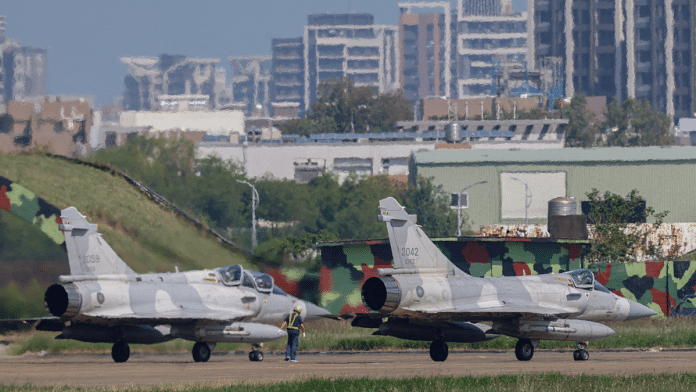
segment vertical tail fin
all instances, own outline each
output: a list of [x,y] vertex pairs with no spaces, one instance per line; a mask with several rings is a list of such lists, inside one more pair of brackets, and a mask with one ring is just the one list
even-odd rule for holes
[[380,200],[381,214],[377,220],[386,222],[393,257],[394,269],[412,270],[416,272],[434,272],[447,274],[461,273],[437,247],[428,237],[416,223],[416,216],[407,214],[403,208],[393,197]]
[[97,231],[97,225],[89,223],[83,215],[74,207],[70,207],[61,211],[62,224],[60,228],[64,233],[71,275],[97,275],[120,274],[136,274],[133,270],[124,263]]

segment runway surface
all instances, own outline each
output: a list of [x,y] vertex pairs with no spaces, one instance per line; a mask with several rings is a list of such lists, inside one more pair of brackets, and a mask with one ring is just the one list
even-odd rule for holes
[[263,362],[250,362],[246,353],[215,353],[207,363],[194,363],[190,354],[133,354],[127,363],[115,364],[109,355],[27,355],[16,357],[0,356],[0,384],[21,385],[27,383],[44,386],[121,387],[180,384],[212,384],[251,382],[268,382],[316,377],[386,377],[486,375],[556,372],[567,374],[608,374],[615,375],[692,372],[696,369],[696,351],[640,351],[622,352],[590,351],[590,360],[580,362],[572,360],[572,351],[537,351],[530,362],[517,361],[513,352],[491,352],[485,351],[451,352],[446,362],[433,362],[426,350],[402,353],[300,353],[296,364],[285,362],[282,355],[267,353]]

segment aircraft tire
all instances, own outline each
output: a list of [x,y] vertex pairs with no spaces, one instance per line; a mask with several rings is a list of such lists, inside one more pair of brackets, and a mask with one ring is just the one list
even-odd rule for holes
[[112,346],[112,350],[111,352],[113,360],[117,363],[123,363],[127,361],[129,357],[130,353],[129,345],[124,341],[118,341]]
[[579,349],[574,351],[573,356],[574,360],[579,361],[585,361],[589,359],[589,354],[586,350],[582,349]]
[[585,361],[589,359],[589,352],[583,349],[578,351],[580,351],[579,358],[580,356],[580,360]]
[[529,339],[519,339],[516,345],[515,350],[515,354],[517,359],[521,361],[528,361],[532,359],[534,352],[534,346]]
[[206,362],[210,359],[211,353],[210,348],[207,343],[203,342],[197,342],[194,346],[192,351],[192,355],[195,362]]
[[432,342],[430,346],[430,355],[432,360],[438,362],[443,362],[447,359],[448,355],[448,348],[447,344],[444,340],[438,339]]
[[263,361],[263,359],[264,357],[262,352],[260,351],[256,351],[255,354],[255,361]]

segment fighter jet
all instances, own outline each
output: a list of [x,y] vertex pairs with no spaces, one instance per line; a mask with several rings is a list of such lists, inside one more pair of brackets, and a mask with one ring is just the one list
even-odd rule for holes
[[518,338],[515,350],[517,360],[529,361],[541,339],[577,342],[577,348],[572,355],[575,360],[586,360],[590,357],[584,346],[590,341],[601,339],[613,334],[614,330],[596,321],[632,320],[655,315],[654,311],[639,303],[616,295],[596,281],[591,271],[582,269],[562,273],[532,276],[475,278],[458,269],[430,240],[417,224],[415,215],[409,215],[393,197],[380,200],[380,221],[386,222],[393,258],[393,268],[381,268],[376,271],[379,276],[368,279],[361,288],[362,300],[366,307],[375,313],[356,315],[352,322],[353,327],[380,328],[375,334],[414,340],[431,340],[430,355],[434,361],[445,361],[448,355],[447,342],[473,342],[487,340],[501,334]]
[[89,223],[73,206],[61,211],[61,229],[65,236],[71,275],[58,277],[61,283],[50,286],[44,296],[46,309],[54,317],[26,320],[38,322],[37,330],[62,332],[56,339],[72,339],[87,342],[100,342],[113,343],[112,358],[117,363],[126,362],[130,354],[129,344],[148,344],[159,343],[178,338],[195,341],[192,353],[195,362],[206,362],[217,342],[251,343],[250,361],[263,361],[262,343],[286,336],[285,332],[280,333],[277,326],[264,323],[280,324],[285,316],[297,305],[302,307],[302,317],[310,320],[329,311],[289,295],[273,284],[272,276],[263,273],[244,270],[239,264],[210,270],[164,273],[137,274],[123,262],[97,231],[97,225]]

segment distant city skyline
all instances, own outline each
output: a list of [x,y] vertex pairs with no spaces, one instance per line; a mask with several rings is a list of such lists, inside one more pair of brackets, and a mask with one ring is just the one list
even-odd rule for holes
[[[97,2],[86,0],[72,0],[65,2],[48,2],[29,0],[4,0],[0,6],[0,15],[6,15],[6,37],[23,45],[46,48],[48,61],[47,92],[52,95],[70,95],[93,96],[95,108],[110,104],[124,92],[123,78],[126,74],[126,65],[120,62],[120,57],[137,56],[157,57],[161,54],[179,54],[192,57],[221,59],[217,66],[227,69],[228,84],[232,75],[228,56],[270,55],[272,38],[302,37],[308,14],[331,13],[372,13],[376,24],[398,25],[398,1],[350,0],[341,1],[311,0],[282,1],[278,0],[259,0],[254,2],[228,1],[203,1],[196,4],[179,0],[151,0],[147,1],[123,0],[116,2]],[[515,11],[526,11],[526,0],[511,0]],[[457,1],[451,0],[452,6],[456,10]]]

